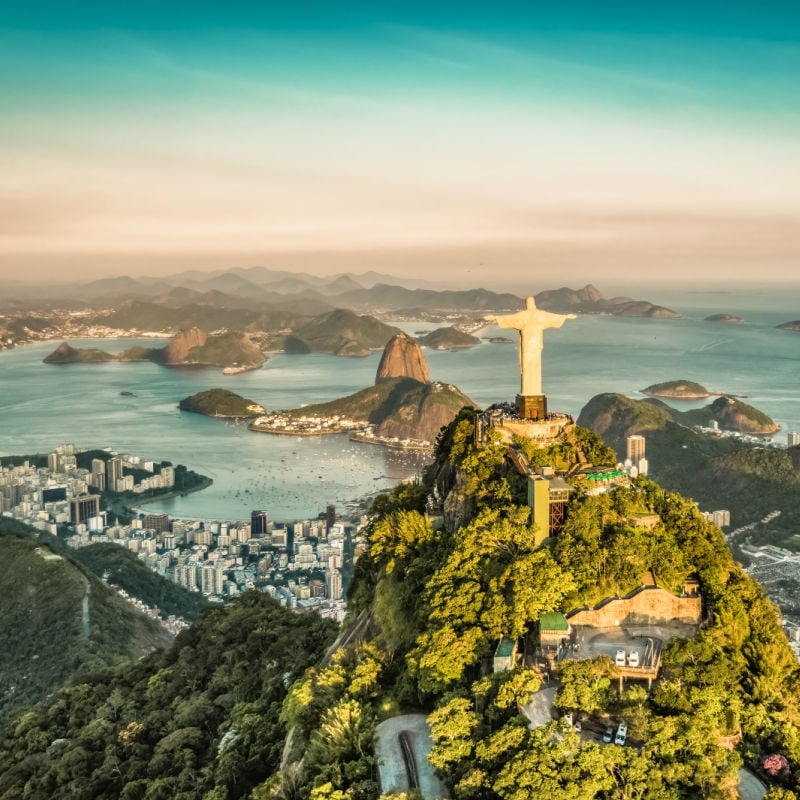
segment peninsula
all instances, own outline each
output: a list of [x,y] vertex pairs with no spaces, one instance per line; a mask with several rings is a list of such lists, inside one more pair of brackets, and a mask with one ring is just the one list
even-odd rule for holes
[[783,323],[776,326],[779,329],[791,331],[800,331],[800,320],[796,320]]
[[441,428],[449,423],[463,406],[474,406],[473,402],[453,385],[430,381],[427,363],[418,343],[403,333],[399,333],[387,344],[377,371],[375,384],[344,398],[291,410],[274,412],[258,417],[249,426],[251,430],[268,433],[290,435],[319,435],[348,432],[357,440],[397,447],[429,448],[435,440]]
[[670,423],[676,423],[684,428],[699,427],[710,427],[715,421],[721,430],[738,434],[758,436],[770,435],[780,430],[780,426],[766,414],[754,407],[728,395],[723,395],[702,408],[684,411],[677,410],[657,399],[635,400],[616,393],[608,393],[594,396],[582,410],[577,423],[591,429],[608,439],[612,447],[617,447],[618,440],[624,441],[626,436],[664,428]]

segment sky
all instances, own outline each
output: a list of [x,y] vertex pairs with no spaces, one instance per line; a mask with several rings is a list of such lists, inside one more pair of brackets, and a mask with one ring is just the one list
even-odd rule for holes
[[0,9],[0,278],[44,279],[148,274],[251,265],[329,273],[373,269],[472,284],[537,275],[544,288],[588,280],[642,278],[685,280],[790,280],[800,271],[800,6],[795,2],[480,2],[261,2],[102,2],[56,3],[6,0]]

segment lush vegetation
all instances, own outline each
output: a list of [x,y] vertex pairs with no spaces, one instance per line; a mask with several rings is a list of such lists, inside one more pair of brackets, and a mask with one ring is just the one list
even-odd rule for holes
[[251,341],[247,335],[237,331],[229,331],[222,333],[209,335],[205,343],[191,348],[186,357],[186,363],[204,365],[257,367],[264,363],[264,357],[258,345]]
[[[160,626],[137,611],[61,549],[51,547],[52,538],[44,536],[37,538],[20,524],[0,518],[0,595],[4,598],[0,621],[0,717],[12,710],[39,701],[74,675],[138,657],[167,642],[168,638]],[[84,598],[87,604],[84,616]]]
[[[311,671],[293,687],[284,709],[299,755],[270,784],[285,791],[291,786],[303,796],[341,800],[375,797],[375,760],[367,744],[376,722],[399,711],[427,711],[434,745],[429,758],[458,798],[681,798],[733,796],[741,764],[758,765],[761,754],[778,752],[789,761],[779,780],[787,790],[796,786],[800,751],[800,683],[797,665],[780,628],[775,607],[733,561],[719,531],[700,516],[693,503],[644,479],[610,494],[592,497],[575,493],[564,532],[536,549],[526,509],[520,506],[502,445],[491,438],[483,448],[474,445],[472,413],[464,410],[440,438],[436,462],[422,486],[400,488],[376,506],[368,530],[369,550],[359,559],[350,600],[355,625],[371,612],[380,628],[368,643],[340,650],[333,662]],[[597,726],[626,721],[632,747],[582,744],[573,728],[561,720],[532,729],[518,710],[540,686],[541,677],[526,660],[514,670],[492,675],[487,661],[501,635],[535,643],[538,616],[636,588],[645,569],[655,569],[663,585],[676,588],[688,573],[698,574],[709,624],[692,640],[674,640],[665,650],[663,675],[649,694],[642,685],[631,684],[619,695],[616,669],[608,658],[564,663],[556,705]],[[421,512],[427,492],[434,486],[446,492],[444,524],[437,529]],[[636,525],[641,514],[658,515],[661,521],[650,533]],[[322,729],[328,742],[335,731],[336,747],[320,749]],[[588,444],[604,454],[594,436],[578,433]],[[553,458],[563,457],[563,444],[550,451]]]
[[215,388],[203,391],[183,399],[179,403],[179,408],[183,410],[218,417],[252,417],[262,413],[264,409],[253,401],[225,389]]
[[291,419],[306,416],[330,417],[339,415],[353,420],[368,422],[376,426],[378,436],[421,439],[433,442],[441,427],[449,423],[462,406],[471,404],[470,400],[454,386],[435,383],[425,383],[409,378],[394,378],[385,380],[346,397],[324,403],[309,405],[286,413]]
[[400,332],[397,328],[387,325],[368,315],[360,315],[348,310],[336,309],[306,322],[298,326],[286,347],[287,351],[296,352],[317,352],[348,356],[359,356],[368,355],[371,350],[384,347],[391,337]]
[[74,556],[97,576],[106,579],[109,583],[124,589],[127,593],[154,608],[158,608],[162,617],[166,617],[170,615],[179,616],[191,621],[197,618],[207,604],[206,598],[174,583],[149,569],[134,553],[116,544],[108,543],[100,543],[77,549]]
[[243,797],[279,767],[285,734],[279,715],[287,686],[321,657],[332,638],[333,625],[315,615],[297,616],[260,593],[250,592],[222,607],[209,608],[198,623],[180,635],[171,649],[158,651],[133,664],[87,676],[56,693],[47,702],[11,719],[0,732],[0,799],[27,797],[33,800],[60,798],[123,798],[127,800],[219,800]]
[[[475,412],[464,408],[439,435],[435,460],[421,482],[403,485],[374,502],[351,588],[347,643],[322,657],[333,630],[315,616],[295,617],[254,592],[227,606],[211,608],[170,650],[68,687],[45,704],[15,718],[0,740],[0,761],[12,765],[0,779],[0,798],[76,796],[143,798],[374,800],[380,795],[374,740],[377,723],[402,712],[427,713],[433,744],[428,758],[458,800],[527,800],[533,796],[565,800],[674,800],[733,797],[742,764],[761,771],[772,785],[769,798],[793,798],[800,776],[800,675],[771,601],[733,561],[719,530],[705,521],[692,502],[643,478],[603,496],[574,491],[562,533],[537,546],[521,482],[510,464],[507,447],[490,430],[483,445],[475,444]],[[650,568],[664,587],[677,589],[689,573],[698,575],[707,620],[693,639],[672,639],[662,650],[662,672],[651,688],[630,679],[620,694],[617,668],[607,657],[559,663],[557,708],[596,729],[624,721],[629,743],[622,747],[582,740],[565,718],[532,727],[519,711],[541,688],[542,676],[535,658],[523,658],[513,669],[493,674],[490,659],[501,637],[519,641],[525,654],[535,652],[539,617],[635,589]],[[581,429],[546,451],[521,438],[513,443],[535,464],[604,463],[610,452],[595,434]],[[442,501],[442,518],[425,515],[431,493]],[[644,514],[657,521],[646,530],[638,524]]]
[[793,537],[800,522],[800,472],[792,463],[790,455],[786,450],[760,447],[733,439],[704,434],[687,427],[691,420],[675,421],[671,410],[658,400],[635,401],[620,395],[598,395],[590,401],[581,413],[578,422],[598,432],[623,458],[625,454],[625,436],[635,433],[645,434],[651,475],[664,487],[693,498],[706,510],[729,508],[733,527],[756,522],[775,509],[782,510],[781,518],[769,526],[771,541],[796,549],[800,549]]

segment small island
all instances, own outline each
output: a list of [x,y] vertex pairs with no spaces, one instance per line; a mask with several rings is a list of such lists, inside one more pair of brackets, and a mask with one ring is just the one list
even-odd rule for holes
[[197,393],[180,401],[178,406],[181,410],[218,418],[253,418],[264,414],[265,410],[261,405],[225,389],[216,388]]
[[705,321],[726,323],[733,324],[737,324],[743,322],[744,318],[734,315],[725,313],[711,314],[705,318]]
[[704,399],[710,397],[713,393],[700,384],[696,382],[688,380],[674,380],[651,385],[642,390],[642,393],[654,397],[660,397],[674,399]]
[[51,353],[43,359],[43,363],[60,365],[78,363],[103,363],[117,360],[115,356],[105,351],[95,348],[89,348],[77,349],[70,346],[67,342],[63,342]]
[[789,321],[776,326],[779,329],[798,332],[800,329],[800,320],[795,320],[793,321]]
[[419,344],[433,349],[440,350],[468,349],[480,343],[480,339],[451,326],[437,329],[423,336],[418,339]]

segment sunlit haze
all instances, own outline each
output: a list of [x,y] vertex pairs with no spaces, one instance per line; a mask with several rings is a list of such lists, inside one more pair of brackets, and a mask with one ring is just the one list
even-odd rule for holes
[[152,275],[184,269],[259,265],[324,273],[373,269],[452,281],[469,274],[471,285],[553,271],[558,277],[540,284],[637,278],[793,280],[800,256],[800,10],[790,3],[552,4],[515,3],[437,4],[435,13],[422,3],[266,3],[256,12],[246,3],[161,5],[143,4],[6,4],[0,14],[0,147],[0,276],[7,279]]

